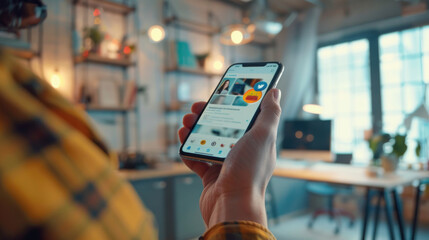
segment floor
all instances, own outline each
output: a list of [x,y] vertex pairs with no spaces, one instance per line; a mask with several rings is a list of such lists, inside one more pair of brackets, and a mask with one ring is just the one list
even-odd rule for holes
[[[275,225],[271,224],[270,229],[278,240],[353,240],[361,239],[362,220],[358,219],[356,223],[350,228],[348,227],[349,222],[346,218],[341,220],[342,226],[339,235],[334,235],[335,222],[330,220],[328,217],[322,216],[316,220],[312,229],[308,230],[307,226],[311,215],[303,215],[283,221]],[[389,238],[386,222],[381,218],[378,229],[377,240],[388,240]],[[416,240],[425,240],[429,239],[429,226],[420,226],[417,232]],[[370,220],[367,232],[367,239],[372,239],[373,222]],[[406,236],[409,240],[410,235],[408,226]],[[399,231],[397,230],[397,240],[399,237]]]

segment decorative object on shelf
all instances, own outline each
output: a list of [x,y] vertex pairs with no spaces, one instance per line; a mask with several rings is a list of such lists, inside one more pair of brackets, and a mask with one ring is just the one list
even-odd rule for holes
[[127,34],[126,36],[125,34],[122,40],[120,45],[120,49],[119,54],[120,58],[130,59],[130,57],[135,50],[136,50],[136,46],[135,44],[131,44],[130,45]]
[[103,56],[112,59],[117,59],[120,57],[118,57],[120,49],[120,42],[116,39],[109,37],[111,36],[106,35],[105,39],[101,45],[101,56]]
[[122,105],[123,106],[129,108],[133,108],[135,105],[137,95],[138,91],[138,88],[135,82],[136,81],[130,80],[125,84],[123,92]]
[[200,54],[196,54],[195,57],[196,57],[199,68],[204,69],[206,64],[207,57],[209,56],[209,53],[204,53]]
[[73,54],[76,55],[80,55],[82,52],[83,47],[82,44],[82,40],[80,35],[78,31],[77,30],[73,30],[72,34],[73,50]]
[[94,25],[96,26],[89,27],[85,27],[84,30],[85,46],[86,50],[89,50],[94,53],[100,53],[100,46],[105,37],[105,33],[100,30],[100,26],[98,25]]
[[189,42],[181,41],[171,41],[169,45],[171,54],[168,60],[168,65],[172,68],[181,68],[181,67],[189,69],[197,69],[197,64],[196,57],[192,54],[191,49],[188,43]]
[[160,42],[165,39],[166,35],[165,29],[163,26],[159,25],[154,25],[150,27],[147,32],[148,35],[150,40],[154,42]]

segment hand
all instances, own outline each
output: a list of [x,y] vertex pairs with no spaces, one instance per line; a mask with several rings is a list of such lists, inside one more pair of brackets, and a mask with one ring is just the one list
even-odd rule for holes
[[[235,145],[230,152],[222,165],[213,165],[206,163],[182,159],[185,164],[192,170],[201,177],[204,187],[200,200],[200,207],[202,215],[208,229],[218,223],[229,221],[248,220],[267,226],[267,221],[265,209],[265,190],[275,168],[276,156],[276,142],[277,132],[281,111],[279,104],[280,100],[280,90],[276,89],[272,89],[266,95],[261,105],[261,111],[253,126]],[[204,107],[205,102],[199,102],[192,105],[192,113],[184,116],[183,121],[184,127],[179,130],[180,141],[183,143],[193,125]]]

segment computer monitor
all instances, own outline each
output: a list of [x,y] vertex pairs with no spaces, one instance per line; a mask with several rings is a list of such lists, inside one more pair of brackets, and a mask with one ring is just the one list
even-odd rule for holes
[[331,120],[287,120],[284,122],[283,135],[283,139],[281,146],[280,157],[283,158],[294,159],[313,160],[332,161],[333,157],[331,151]]

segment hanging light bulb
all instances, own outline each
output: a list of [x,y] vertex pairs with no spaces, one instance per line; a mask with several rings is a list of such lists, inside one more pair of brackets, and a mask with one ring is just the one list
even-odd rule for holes
[[242,45],[248,43],[252,41],[254,37],[253,33],[249,31],[247,26],[243,24],[234,24],[228,26],[224,28],[220,37],[220,40],[222,44],[229,45]]
[[158,42],[162,41],[165,37],[165,31],[163,27],[159,25],[154,25],[149,28],[148,33],[149,38],[154,42]]
[[50,81],[49,81],[52,87],[56,89],[58,89],[60,87],[61,83],[61,78],[60,78],[58,69],[56,68],[54,71],[53,75],[51,76]]
[[231,39],[233,43],[238,45],[239,44],[243,41],[243,34],[242,32],[238,30],[235,30],[231,32]]

